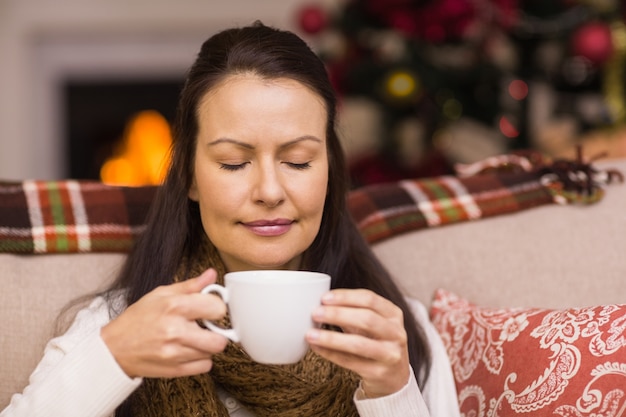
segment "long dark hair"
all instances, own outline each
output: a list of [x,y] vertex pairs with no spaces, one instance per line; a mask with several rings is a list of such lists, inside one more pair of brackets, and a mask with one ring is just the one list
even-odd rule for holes
[[409,346],[410,361],[422,387],[430,366],[430,355],[422,329],[416,322],[402,295],[386,270],[376,258],[354,224],[347,209],[346,198],[349,186],[343,151],[335,129],[336,109],[336,98],[323,63],[301,38],[290,32],[272,28],[257,22],[250,26],[222,31],[211,37],[203,44],[195,62],[190,69],[179,99],[176,119],[173,127],[174,139],[171,155],[171,163],[164,184],[160,187],[147,220],[147,228],[130,254],[120,275],[112,288],[127,289],[127,305],[131,304],[158,286],[172,283],[184,260],[193,258],[200,243],[207,238],[201,224],[197,203],[187,197],[192,181],[198,126],[198,108],[201,98],[227,76],[239,73],[251,73],[267,79],[287,78],[300,82],[323,98],[327,112],[326,142],[329,161],[329,183],[321,227],[314,241],[303,257],[303,268],[325,272],[332,276],[332,288],[368,288],[392,301],[403,310]]

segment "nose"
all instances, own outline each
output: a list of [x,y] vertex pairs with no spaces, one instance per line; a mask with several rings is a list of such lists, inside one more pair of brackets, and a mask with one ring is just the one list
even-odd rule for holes
[[259,168],[256,174],[255,187],[254,185],[253,197],[257,203],[265,205],[269,207],[274,207],[279,205],[285,200],[285,190],[282,182],[283,178],[276,165],[272,160],[272,162],[259,163]]

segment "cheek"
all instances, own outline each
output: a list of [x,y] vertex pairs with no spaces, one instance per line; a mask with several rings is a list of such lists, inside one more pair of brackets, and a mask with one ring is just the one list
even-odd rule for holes
[[229,235],[231,225],[235,222],[234,216],[237,208],[232,204],[228,198],[223,198],[211,197],[204,195],[200,203],[200,214],[202,227],[210,240],[219,248],[224,244],[223,239]]
[[321,178],[306,187],[307,193],[305,194],[310,208],[312,212],[315,212],[318,217],[321,218],[322,214],[325,204],[327,193],[327,178]]
[[[196,183],[197,185],[195,193],[198,197],[197,200],[199,204],[203,224],[205,224],[205,229],[208,224],[224,219],[233,214],[237,208],[242,205],[241,196],[245,196],[245,192],[234,186],[229,186],[222,184],[214,179],[210,180],[216,176],[205,176],[198,179]],[[213,223],[213,227],[217,226]]]

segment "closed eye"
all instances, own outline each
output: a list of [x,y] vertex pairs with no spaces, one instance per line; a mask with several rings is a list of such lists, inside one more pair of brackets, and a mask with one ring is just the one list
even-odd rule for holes
[[244,168],[249,162],[243,162],[245,163],[237,164],[227,164],[221,163],[220,165],[220,169],[223,169],[229,171],[236,171]]
[[288,161],[287,165],[293,168],[298,170],[302,170],[310,168],[311,166],[309,162],[303,163],[289,163]]

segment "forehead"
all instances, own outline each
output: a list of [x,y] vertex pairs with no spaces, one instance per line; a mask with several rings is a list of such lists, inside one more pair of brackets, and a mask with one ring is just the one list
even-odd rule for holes
[[[307,85],[301,82],[291,78],[283,77],[270,78],[261,76],[253,72],[245,72],[232,74],[223,78],[205,93],[201,98],[198,104],[198,108],[204,107],[210,102],[216,99],[221,101],[228,100],[228,96],[236,96],[235,101],[244,96],[251,98],[258,96],[263,99],[262,95],[267,93],[270,89],[281,90],[288,92],[297,93],[302,96],[306,96],[310,99],[317,101],[326,111],[326,104],[321,96],[314,90]],[[271,93],[274,99],[275,94]]]
[[221,81],[202,98],[197,110],[199,136],[205,140],[214,137],[228,137],[253,142],[270,138],[277,140],[289,140],[304,135],[311,135],[326,141],[326,130],[328,123],[328,115],[322,98],[302,83],[289,78],[263,78],[255,74],[245,73],[230,76]]

